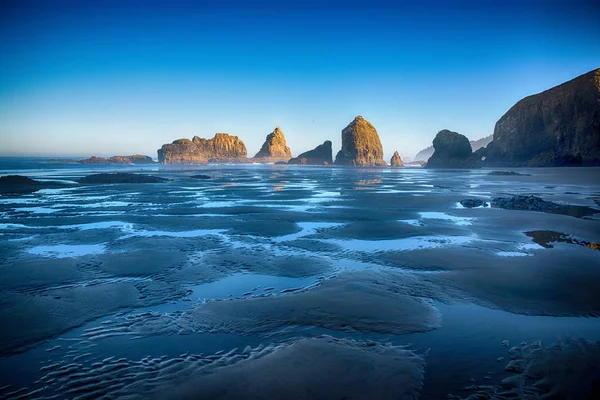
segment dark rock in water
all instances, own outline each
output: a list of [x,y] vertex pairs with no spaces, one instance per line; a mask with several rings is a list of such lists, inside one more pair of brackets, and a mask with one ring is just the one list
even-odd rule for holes
[[108,158],[99,157],[93,156],[87,159],[80,160],[76,163],[83,164],[150,164],[154,163],[151,157],[137,154],[136,155],[124,156],[115,156]]
[[292,158],[291,149],[287,146],[284,134],[280,127],[276,127],[273,132],[267,135],[266,139],[259,152],[254,156],[253,161],[258,162],[264,162],[266,163],[271,162],[284,161],[286,162]]
[[87,176],[79,179],[79,183],[84,184],[117,184],[124,183],[128,184],[133,183],[159,183],[167,181],[166,179],[155,176],[129,173],[102,173]]
[[534,167],[549,166],[600,166],[600,69],[595,69],[570,81],[535,95],[524,98],[514,105],[495,125],[494,140],[478,154],[485,157],[484,166],[530,166]]
[[469,208],[482,207],[480,206],[487,207],[487,203],[479,199],[465,199],[460,201],[460,204],[464,207]]
[[559,204],[543,200],[542,198],[531,195],[516,195],[511,197],[497,197],[492,199],[491,203],[492,207],[514,210],[523,210],[547,212],[559,208]]
[[538,230],[534,231],[529,231],[524,233],[529,237],[531,237],[534,242],[545,248],[553,248],[552,243],[556,243],[560,242],[570,244],[574,244],[587,247],[593,250],[600,250],[600,244],[594,242],[590,242],[574,238],[569,235],[562,233],[554,231],[542,230]]
[[[469,141],[473,152],[485,147],[492,141],[493,135],[488,136],[474,141]],[[433,145],[422,150],[414,157],[413,162],[421,161],[425,162],[433,155],[434,151]]]
[[393,167],[403,167],[404,165],[403,161],[397,151],[395,151],[391,159],[390,164]]
[[330,165],[333,163],[332,154],[332,142],[328,140],[322,144],[318,146],[314,149],[303,153],[297,157],[289,160],[287,164],[306,165]]
[[524,174],[512,171],[492,171],[487,175],[494,176],[531,176],[531,174]]
[[247,153],[245,145],[238,137],[224,133],[218,133],[211,139],[204,139],[194,135],[193,140],[185,139],[179,139],[170,144],[165,144],[158,151],[159,162],[166,164],[205,164],[209,162],[243,162],[247,161]]
[[472,152],[471,146],[468,140],[465,136],[458,133],[447,130],[443,130],[438,133],[433,141],[433,146],[435,150],[434,154],[427,160],[426,168],[477,168],[481,166],[479,162]]
[[287,165],[288,163],[284,161],[278,161],[273,164],[277,165]]
[[27,194],[35,192],[42,189],[68,186],[58,182],[45,182],[39,181],[20,175],[8,175],[0,177],[0,194],[5,195],[10,195]]
[[388,166],[383,157],[383,150],[381,142],[376,130],[370,122],[361,116],[357,116],[342,132],[342,149],[337,153],[335,163],[336,165],[349,166]]
[[198,175],[194,175],[190,176],[190,178],[195,179],[205,180],[212,179],[212,177],[207,175],[199,174]]

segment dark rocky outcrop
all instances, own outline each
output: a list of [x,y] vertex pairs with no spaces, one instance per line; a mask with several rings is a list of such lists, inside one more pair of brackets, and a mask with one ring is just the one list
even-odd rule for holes
[[292,158],[291,149],[287,146],[284,134],[280,127],[276,127],[273,132],[267,135],[266,139],[259,152],[254,156],[253,161],[267,163],[272,162],[283,161],[287,162]]
[[42,189],[51,188],[64,187],[68,185],[59,182],[43,181],[39,181],[20,175],[9,175],[0,177],[0,195],[19,195],[32,193]]
[[[470,142],[473,153],[481,148],[488,146],[487,145],[493,140],[493,135],[490,135],[483,138],[476,140]],[[413,162],[420,161],[426,161],[433,155],[434,151],[433,145],[426,148],[418,152],[416,156],[414,157]]]
[[600,166],[600,68],[538,94],[527,97],[516,103],[496,124],[494,132],[494,140],[484,149],[478,152],[479,157],[485,157],[483,166],[509,166],[513,167],[526,166],[536,167],[547,166]]
[[491,172],[487,174],[490,176],[531,176],[531,174],[525,174],[512,171],[491,171]]
[[211,176],[202,174],[197,174],[199,175],[194,175],[190,176],[190,178],[195,179],[201,180],[205,180],[212,179]]
[[336,165],[349,166],[388,166],[383,157],[383,150],[382,145],[376,130],[370,122],[361,116],[357,116],[342,132],[342,149],[337,153],[335,163]]
[[481,199],[465,199],[460,201],[460,203],[463,207],[467,208],[486,207],[489,205]]
[[200,164],[224,162],[242,162],[247,161],[247,153],[245,145],[238,137],[224,133],[218,133],[211,139],[206,139],[194,136],[193,140],[185,139],[179,139],[170,144],[165,144],[158,151],[158,157],[160,163],[167,164]]
[[479,162],[472,152],[470,143],[466,137],[458,133],[447,130],[443,130],[438,133],[433,141],[433,146],[435,150],[434,154],[427,160],[426,168],[479,168]]
[[168,181],[167,179],[150,175],[127,173],[102,173],[87,176],[79,179],[78,182],[81,184],[115,184],[148,183],[159,183]]
[[333,163],[332,154],[332,142],[328,140],[322,144],[318,146],[312,150],[302,153],[298,157],[290,159],[287,164],[306,165],[330,165]]
[[404,164],[398,152],[396,150],[393,155],[390,161],[391,168],[392,167],[403,167],[404,165]]
[[554,202],[546,201],[539,197],[531,195],[515,195],[510,197],[497,197],[492,199],[491,202],[492,207],[513,210],[520,210],[544,212],[556,214],[561,214],[581,218],[600,213],[600,211],[590,207],[555,203]]
[[99,157],[93,156],[87,159],[83,159],[78,161],[77,163],[82,164],[150,164],[154,163],[151,157],[137,154],[136,155],[124,156],[113,156],[109,158]]

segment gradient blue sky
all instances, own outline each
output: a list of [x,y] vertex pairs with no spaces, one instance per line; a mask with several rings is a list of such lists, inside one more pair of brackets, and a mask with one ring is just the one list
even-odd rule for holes
[[408,157],[430,144],[439,129],[452,129],[474,140],[493,133],[494,123],[517,101],[600,66],[600,1],[588,1],[410,1],[240,1],[62,1],[0,0],[0,155],[86,156],[142,153],[156,157],[156,148],[179,137],[212,137],[216,131],[240,135],[252,156],[275,126],[282,126],[294,156],[328,139],[333,141],[335,152],[341,146],[340,131],[358,114],[370,120],[379,132],[387,158],[396,150]]

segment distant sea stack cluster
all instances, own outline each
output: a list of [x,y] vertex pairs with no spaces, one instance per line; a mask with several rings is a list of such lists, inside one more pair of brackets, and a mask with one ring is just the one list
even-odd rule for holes
[[150,164],[154,163],[153,159],[148,156],[136,154],[137,155],[123,156],[113,156],[108,158],[100,157],[93,156],[87,159],[83,159],[76,162],[82,164],[92,164],[96,165],[113,164]]
[[[530,167],[561,166],[600,166],[600,69],[596,69],[561,85],[519,101],[496,123],[493,135],[471,142],[463,135],[446,129],[438,132],[431,146],[418,153],[410,165],[423,165],[428,168],[478,168],[484,166]],[[192,139],[179,139],[158,149],[159,162],[165,164],[198,164],[227,162],[284,163],[295,165],[325,165],[368,167],[388,166],[384,158],[383,147],[375,127],[360,115],[341,131],[342,145],[334,160],[331,141],[327,140],[312,150],[293,157],[282,129],[278,127],[268,134],[259,152],[253,158],[248,158],[245,145],[238,137],[218,132],[213,139],[204,139],[196,136]],[[80,162],[99,163],[121,163],[121,159],[114,157],[107,159],[94,158]],[[403,167],[404,163],[397,150],[389,162],[392,167]],[[124,163],[141,163],[145,156],[129,156],[123,158]]]
[[265,141],[260,150],[254,157],[248,158],[244,143],[236,136],[220,133],[216,134],[213,139],[201,139],[196,136],[192,140],[186,139],[179,139],[169,144],[165,144],[158,151],[159,162],[165,164],[198,164],[232,162],[257,163],[270,163],[298,165],[309,165],[326,166],[331,165],[354,166],[388,166],[383,157],[383,148],[377,132],[371,123],[359,115],[347,127],[342,130],[342,148],[336,155],[335,163],[333,159],[332,142],[328,140],[314,149],[301,154],[297,157],[293,157],[291,150],[287,145],[284,133],[280,127],[276,127],[273,132],[267,135]]

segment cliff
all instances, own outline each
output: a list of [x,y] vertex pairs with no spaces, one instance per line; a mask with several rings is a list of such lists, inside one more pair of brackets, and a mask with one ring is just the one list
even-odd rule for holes
[[478,152],[479,157],[485,157],[484,166],[536,167],[547,166],[600,166],[600,69],[596,69],[567,82],[538,94],[527,97],[519,101],[502,116],[495,125],[493,141],[484,149]]
[[337,153],[335,163],[336,165],[355,166],[386,166],[387,164],[383,159],[383,150],[382,145],[376,130],[370,122],[361,116],[357,116],[342,132],[342,149]]
[[324,143],[318,146],[314,149],[303,153],[297,157],[289,160],[287,164],[306,165],[329,165],[333,164],[332,155],[332,141],[325,141]]
[[287,146],[284,134],[280,127],[276,127],[273,132],[267,135],[266,139],[259,152],[254,156],[253,160],[256,162],[275,162],[282,161],[286,162],[292,158],[291,149]]

